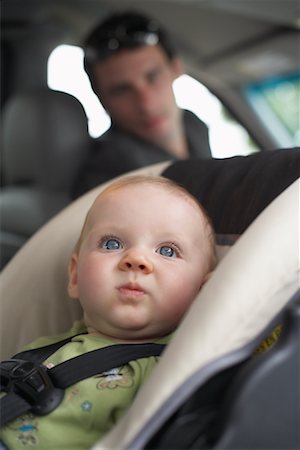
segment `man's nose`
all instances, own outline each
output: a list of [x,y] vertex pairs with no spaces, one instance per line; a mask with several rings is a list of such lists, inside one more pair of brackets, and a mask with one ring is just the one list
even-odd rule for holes
[[147,110],[152,108],[153,102],[153,94],[151,90],[146,86],[145,86],[137,88],[136,91],[136,99],[137,103],[142,110]]
[[120,261],[118,266],[120,270],[125,271],[134,271],[141,272],[145,274],[150,274],[153,270],[153,265],[149,258],[140,252],[136,251],[130,251],[125,254]]

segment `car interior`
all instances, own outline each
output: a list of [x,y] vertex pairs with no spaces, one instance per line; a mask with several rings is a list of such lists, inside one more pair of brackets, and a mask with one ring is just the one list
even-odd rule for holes
[[[184,84],[184,76],[178,83],[184,85],[177,101],[188,109],[194,107],[199,115],[209,126],[213,157],[221,158],[275,149],[299,146],[299,123],[297,112],[299,105],[299,5],[297,0],[276,1],[270,0],[236,2],[231,0],[191,1],[131,1],[103,0],[75,1],[2,0],[1,5],[1,73],[2,93],[1,98],[2,146],[1,169],[1,268],[5,265],[15,253],[43,224],[71,201],[70,187],[95,134],[92,128],[93,119],[97,125],[96,136],[103,132],[107,118],[101,114],[99,100],[94,120],[83,95],[71,90],[69,86],[78,84],[71,59],[71,51],[79,50],[85,36],[93,26],[110,12],[134,8],[159,20],[174,37],[188,76],[197,81],[213,96],[212,104],[206,105],[200,94]],[[64,50],[62,62],[50,64],[59,49]],[[65,82],[52,79],[59,72],[65,72]],[[197,99],[193,106],[186,105],[188,95]],[[230,134],[233,125],[241,127],[235,136]],[[220,126],[210,123],[219,115]],[[242,132],[243,140],[238,139]]]
[[[2,131],[0,217],[1,272],[0,276],[1,360],[9,359],[37,337],[65,332],[83,313],[77,302],[71,301],[66,292],[68,260],[87,211],[97,195],[108,183],[102,184],[75,200],[71,197],[71,185],[93,141],[110,126],[100,104],[93,117],[84,96],[71,89],[75,74],[71,61],[74,49],[79,56],[83,38],[96,23],[113,11],[135,9],[156,18],[173,34],[184,62],[186,74],[179,82],[184,86],[177,100],[184,108],[194,110],[209,127],[213,154],[211,159],[168,161],[139,169],[133,173],[165,176],[180,183],[199,199],[210,216],[216,233],[218,264],[214,273],[199,294],[152,374],[138,393],[133,404],[111,431],[94,446],[93,450],[114,448],[122,450],[163,449],[293,450],[300,447],[299,324],[300,291],[299,222],[300,131],[299,116],[300,76],[300,20],[298,0],[209,0],[43,0],[1,0],[1,121]],[[193,93],[194,106],[188,103],[190,85],[185,82],[199,83],[212,104],[217,106],[221,123],[213,120],[218,114]],[[253,358],[253,352],[278,324],[283,327],[278,342],[267,351]],[[60,68],[67,73],[67,89],[57,75]],[[58,51],[63,52],[64,64],[54,59]],[[101,108],[102,125],[95,131],[93,121],[99,122]]]

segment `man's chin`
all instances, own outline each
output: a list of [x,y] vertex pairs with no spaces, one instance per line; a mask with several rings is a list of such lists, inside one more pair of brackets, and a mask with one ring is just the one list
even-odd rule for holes
[[146,140],[153,143],[154,144],[162,145],[163,142],[167,141],[170,134],[168,121],[167,120],[163,120],[158,123],[155,123],[147,125],[142,126],[137,130],[137,134],[139,135],[141,139]]

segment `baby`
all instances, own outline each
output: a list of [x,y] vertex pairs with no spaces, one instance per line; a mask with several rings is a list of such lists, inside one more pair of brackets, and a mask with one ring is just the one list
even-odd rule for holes
[[[52,367],[78,355],[118,343],[168,343],[173,332],[214,268],[216,262],[214,234],[210,221],[198,201],[183,188],[163,177],[133,176],[119,179],[111,184],[99,194],[88,213],[79,238],[69,262],[69,278],[68,291],[70,298],[79,299],[83,309],[83,321],[75,323],[70,331],[60,336],[40,338],[27,348],[32,348],[44,346],[70,336],[75,336],[44,362],[47,367]],[[40,450],[58,449],[87,450],[113,426],[132,402],[139,388],[158,362],[158,357],[153,356],[132,361],[125,365],[84,380],[66,389],[63,401],[56,409],[46,416],[26,414],[11,422],[2,429],[2,449],[21,449],[35,447]]]

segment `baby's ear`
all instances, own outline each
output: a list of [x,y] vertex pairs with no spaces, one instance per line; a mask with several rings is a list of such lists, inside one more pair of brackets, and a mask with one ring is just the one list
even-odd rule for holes
[[77,253],[73,253],[69,261],[68,270],[69,281],[68,282],[68,293],[71,298],[75,298],[77,299],[79,298],[78,279],[77,273],[78,259],[78,255]]

